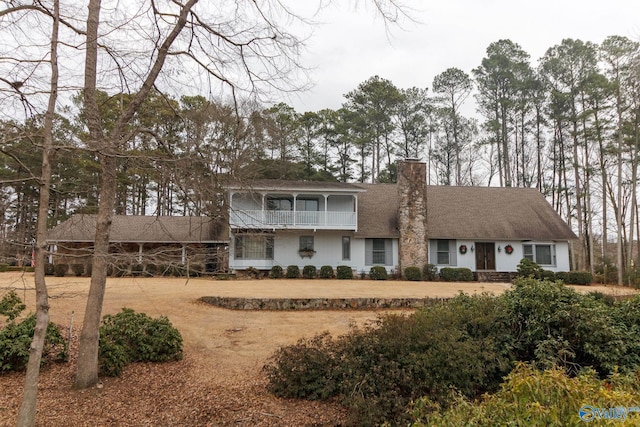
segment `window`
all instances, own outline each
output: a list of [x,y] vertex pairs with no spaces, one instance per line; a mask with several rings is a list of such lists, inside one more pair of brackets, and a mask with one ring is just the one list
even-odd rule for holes
[[267,199],[267,210],[285,211],[289,211],[293,210],[293,201],[291,198],[281,197],[271,197]]
[[523,247],[523,254],[524,258],[528,259],[540,265],[549,265],[556,266],[556,256],[555,245],[551,244],[524,244]]
[[450,258],[450,247],[449,240],[445,240],[439,239],[441,240],[437,240],[437,265],[451,265]]
[[236,259],[273,259],[274,255],[274,240],[273,236],[255,235],[243,235],[241,236],[236,236],[234,242],[235,249],[234,254]]
[[377,264],[384,265],[386,264],[385,253],[385,239],[373,239],[372,246],[372,255],[373,264]]
[[373,238],[375,239],[365,239],[365,265],[369,266],[378,265],[393,265],[392,246],[392,239]]
[[318,211],[319,205],[318,199],[309,199],[299,198],[301,199],[296,199],[296,210],[299,211]]
[[342,260],[350,260],[350,253],[351,245],[350,236],[343,236],[342,239]]
[[314,237],[312,236],[300,236],[299,241],[299,250],[302,251],[313,251],[314,249]]

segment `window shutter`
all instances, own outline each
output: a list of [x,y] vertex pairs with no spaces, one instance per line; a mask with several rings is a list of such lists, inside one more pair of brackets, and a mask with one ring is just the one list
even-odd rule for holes
[[437,265],[437,240],[433,239],[429,240],[429,249],[430,247],[429,254],[429,262],[434,265]]
[[449,240],[449,249],[450,261],[450,265],[455,266],[457,266],[457,253],[458,255],[457,248],[457,241],[455,240]]
[[385,239],[385,265],[393,265],[392,248],[392,240],[390,239]]
[[369,266],[374,264],[373,263],[373,243],[372,239],[365,239],[365,265]]

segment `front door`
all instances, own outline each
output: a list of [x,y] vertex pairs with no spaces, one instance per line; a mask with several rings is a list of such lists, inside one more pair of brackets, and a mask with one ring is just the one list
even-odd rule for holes
[[496,270],[495,259],[495,244],[492,242],[475,242],[476,266],[476,270]]

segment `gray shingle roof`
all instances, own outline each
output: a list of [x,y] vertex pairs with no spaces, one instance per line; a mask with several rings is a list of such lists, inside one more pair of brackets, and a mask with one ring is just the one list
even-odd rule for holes
[[[446,239],[535,240],[569,240],[576,239],[575,234],[555,211],[540,192],[531,188],[465,187],[446,186],[427,186],[427,224],[429,237]],[[358,237],[398,237],[397,220],[398,192],[395,184],[359,184],[368,191],[359,195]]]
[[[228,241],[228,227],[222,222],[206,217],[184,216],[134,216],[114,215],[110,236],[110,242],[187,243],[208,243]],[[77,214],[53,228],[49,233],[49,241],[93,242],[96,225],[96,215]]]
[[297,181],[283,180],[263,179],[259,180],[237,182],[229,185],[228,189],[240,189],[244,191],[261,191],[259,190],[272,191],[305,190],[313,191],[315,192],[325,190],[355,193],[363,190],[356,184],[337,182],[311,181]]

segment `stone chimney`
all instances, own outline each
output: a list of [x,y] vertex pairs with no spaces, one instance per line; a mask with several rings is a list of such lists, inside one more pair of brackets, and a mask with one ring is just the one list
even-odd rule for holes
[[404,268],[412,266],[421,268],[428,262],[427,221],[427,196],[426,163],[413,159],[407,159],[398,163],[398,178],[397,182],[399,195],[398,226],[400,235],[399,242],[399,264],[400,272],[404,277]]

